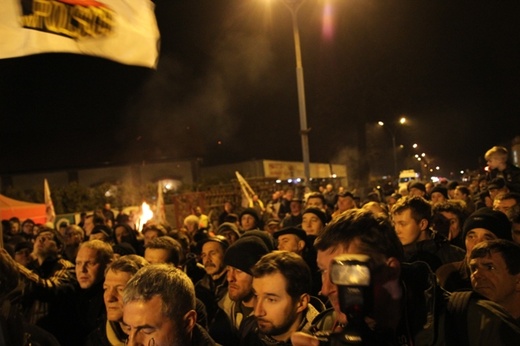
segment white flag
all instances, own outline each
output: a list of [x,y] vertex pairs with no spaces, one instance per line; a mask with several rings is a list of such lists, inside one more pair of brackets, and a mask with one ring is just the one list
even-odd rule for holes
[[158,58],[158,45],[160,36],[154,11],[154,4],[149,0],[1,0],[0,5],[0,58],[10,58],[42,53],[71,53],[96,56],[112,60],[124,64],[156,68]]
[[56,217],[56,216],[51,196],[51,194],[49,186],[47,179],[44,179],[44,199],[46,207],[46,221],[52,223],[53,225]]
[[164,205],[163,190],[163,186],[162,181],[158,181],[158,193],[155,214],[154,212],[155,219],[157,222],[162,224],[166,222]]

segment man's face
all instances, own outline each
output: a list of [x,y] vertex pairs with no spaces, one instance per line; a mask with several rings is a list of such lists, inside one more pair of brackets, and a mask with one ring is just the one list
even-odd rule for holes
[[297,236],[293,234],[283,234],[285,235],[280,235],[278,238],[278,250],[293,252],[299,254],[303,251],[304,241],[302,240]]
[[324,210],[325,207],[321,198],[317,197],[311,197],[307,199],[306,208],[314,207],[317,208]]
[[87,217],[84,222],[83,228],[85,232],[86,235],[90,235],[90,234],[94,227],[93,218],[94,217]]
[[346,210],[355,208],[356,207],[355,202],[353,198],[349,196],[339,196],[337,202],[338,210],[342,212]]
[[23,224],[22,231],[25,234],[30,235],[33,236],[34,224],[30,222],[27,222]]
[[70,246],[74,245],[78,245],[84,240],[81,238],[81,234],[76,232],[73,230],[66,230],[65,233],[65,245]]
[[252,296],[252,285],[253,277],[247,273],[240,270],[234,267],[228,266],[227,274],[228,288],[228,292],[230,299],[236,302],[243,300],[249,301]]
[[122,295],[124,287],[130,279],[132,275],[128,272],[118,271],[109,270],[106,274],[103,287],[104,291],[104,301],[106,309],[107,317],[108,321],[121,322],[123,315],[123,304]]
[[128,234],[128,230],[124,227],[120,226],[118,227],[116,227],[114,232],[118,244],[122,243],[124,238],[130,236],[130,234]]
[[147,301],[131,301],[124,305],[123,312],[123,330],[128,336],[128,345],[137,345],[141,346],[148,345],[163,345],[182,346],[186,340],[186,336],[181,334],[182,329],[170,318],[163,315],[163,303],[161,297],[157,295]]
[[451,240],[455,238],[459,235],[461,231],[461,227],[459,219],[454,213],[450,212],[442,211],[441,214],[448,220],[450,224],[449,231],[448,240]]
[[394,213],[393,217],[394,227],[399,239],[403,245],[408,245],[420,240],[427,225],[423,223],[417,223],[412,217],[412,213],[410,209],[406,209],[398,213]]
[[438,192],[433,192],[431,195],[431,201],[433,204],[442,202],[446,201],[446,199],[442,193]]
[[288,339],[291,333],[297,330],[299,322],[299,315],[306,308],[302,306],[298,307],[299,300],[293,301],[292,297],[286,292],[286,279],[280,272],[253,279],[253,288],[256,298],[256,303],[254,313],[259,330],[263,333],[270,336],[279,341],[284,341]]
[[453,198],[456,200],[461,200],[465,201],[467,199],[467,195],[460,190],[461,189],[455,189]]
[[410,196],[417,196],[424,197],[425,193],[425,192],[420,189],[419,189],[415,187],[411,187],[408,194]]
[[158,237],[159,236],[159,232],[155,230],[149,230],[145,232],[144,237],[144,245],[146,246],[152,240]]
[[59,250],[57,243],[52,232],[41,232],[35,239],[34,248],[33,250],[37,257],[38,256],[44,257],[55,256],[58,254]]
[[292,215],[299,215],[301,211],[301,203],[298,201],[291,201],[290,206],[290,210]]
[[229,241],[230,245],[234,243],[237,239],[238,241],[238,236],[234,231],[230,230],[225,230],[220,233],[220,234],[226,238]]
[[465,240],[466,252],[468,254],[470,254],[474,246],[481,242],[491,240],[497,239],[497,236],[489,230],[482,228],[474,228],[476,229],[469,230],[466,234]]
[[509,216],[511,211],[513,207],[517,204],[515,198],[510,198],[512,199],[500,199],[502,200],[496,199],[494,202],[493,209],[497,210],[503,213],[507,216]]
[[241,228],[245,231],[254,229],[256,225],[256,221],[254,217],[253,216],[248,214],[243,214],[240,220]]
[[169,255],[167,250],[166,249],[154,248],[147,248],[145,249],[144,258],[151,264],[156,264],[167,263]]
[[77,279],[79,284],[82,289],[87,289],[91,287],[95,284],[101,281],[103,277],[105,266],[99,263],[97,255],[97,250],[84,246],[80,248],[76,257],[76,273]]
[[302,218],[302,229],[309,235],[317,235],[324,225],[319,217],[313,213],[305,213]]
[[221,245],[217,242],[213,241],[210,241],[205,243],[202,247],[201,259],[207,274],[213,276],[217,276],[224,271],[226,267],[223,260],[224,256],[224,251]]
[[502,305],[506,304],[509,305],[516,295],[515,292],[520,289],[520,274],[513,275],[509,273],[507,266],[501,254],[496,252],[490,253],[492,254],[481,258],[475,258],[470,260],[471,280],[472,286],[475,291],[492,301]]
[[337,315],[338,322],[345,324],[347,321],[346,315],[341,311],[338,293],[338,287],[330,281],[330,272],[332,260],[337,256],[344,254],[364,254],[370,256],[374,262],[373,266],[379,268],[376,273],[371,269],[371,282],[373,286],[374,298],[374,311],[368,314],[383,328],[393,325],[395,327],[394,323],[400,319],[398,318],[401,305],[400,301],[402,292],[398,282],[400,267],[396,259],[389,260],[382,256],[375,258],[374,254],[365,253],[361,248],[360,243],[358,239],[354,239],[348,246],[339,246],[317,251],[317,264],[321,273],[322,283],[321,295],[328,297]]
[[490,170],[498,168],[504,161],[500,156],[492,155],[494,156],[489,157],[488,161],[487,159],[487,164]]

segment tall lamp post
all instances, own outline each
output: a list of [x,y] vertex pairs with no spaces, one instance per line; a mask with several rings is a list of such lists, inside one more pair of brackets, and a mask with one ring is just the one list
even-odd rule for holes
[[[387,129],[391,136],[392,142],[393,155],[394,171],[394,178],[398,178],[397,159],[396,136],[397,127],[391,128],[385,125],[383,121],[378,121],[378,125]],[[401,126],[402,125],[407,122],[405,117],[401,117],[398,122]]]
[[292,19],[296,61],[296,71],[298,98],[299,110],[302,153],[304,167],[305,183],[308,186],[310,179],[310,162],[309,153],[308,134],[310,130],[307,127],[307,121],[305,97],[304,78],[301,54],[301,49],[297,13],[299,9],[305,0],[282,0],[291,13]]

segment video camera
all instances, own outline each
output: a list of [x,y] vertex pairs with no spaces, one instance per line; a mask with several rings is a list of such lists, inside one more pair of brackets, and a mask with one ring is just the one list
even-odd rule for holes
[[347,317],[348,324],[343,327],[343,330],[336,332],[319,332],[315,334],[320,340],[320,345],[327,346],[354,345],[376,345],[374,334],[365,321],[366,313],[372,309],[373,305],[373,291],[371,283],[371,273],[369,265],[370,257],[366,255],[358,254],[345,254],[334,258],[330,271],[330,281],[337,286],[340,309]]

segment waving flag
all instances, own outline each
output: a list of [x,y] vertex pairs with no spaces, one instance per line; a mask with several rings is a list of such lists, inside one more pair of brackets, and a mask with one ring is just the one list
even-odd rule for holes
[[41,53],[74,53],[101,57],[125,64],[155,68],[158,60],[158,52],[159,32],[154,12],[154,4],[149,0],[1,0],[0,5],[0,58],[10,58]]
[[46,207],[46,221],[52,223],[53,225],[56,217],[56,216],[53,204],[51,197],[51,194],[49,186],[47,179],[44,179],[44,199]]

